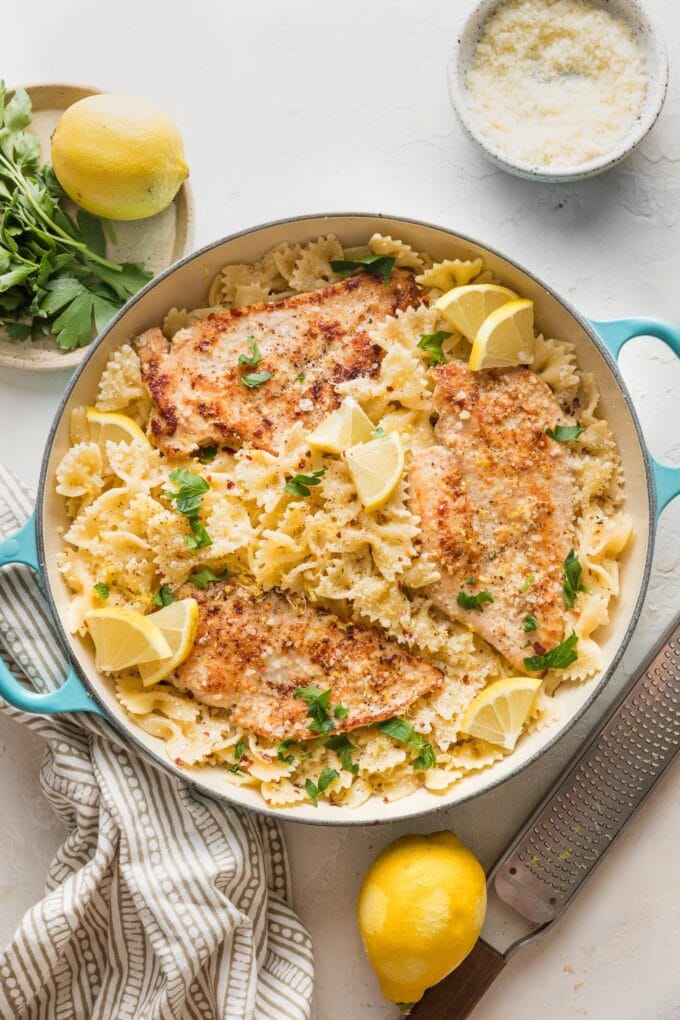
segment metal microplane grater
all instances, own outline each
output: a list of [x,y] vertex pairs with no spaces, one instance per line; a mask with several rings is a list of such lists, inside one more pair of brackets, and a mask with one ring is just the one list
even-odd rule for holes
[[481,938],[468,958],[440,984],[429,990],[410,1015],[418,1020],[464,1020],[509,959],[512,952],[550,926],[565,909],[680,750],[680,619],[676,619],[613,705],[588,743],[572,760],[523,829],[491,871],[489,878],[489,910]]

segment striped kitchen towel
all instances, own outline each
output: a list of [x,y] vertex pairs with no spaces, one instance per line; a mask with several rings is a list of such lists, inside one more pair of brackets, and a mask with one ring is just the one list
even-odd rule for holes
[[[90,715],[54,717],[28,715],[0,702],[1,711],[40,734],[46,744],[41,773],[42,789],[69,832],[48,870],[45,898],[26,913],[9,945],[0,954],[0,1017],[5,1018],[57,1018],[63,1020],[183,1020],[308,1018],[314,977],[310,937],[291,907],[290,880],[281,830],[273,819],[222,806],[152,766],[123,744],[107,724]],[[54,690],[64,675],[64,660],[34,576],[26,567],[7,567],[0,572],[0,650],[14,672],[40,690]],[[28,517],[33,499],[9,471],[0,467],[0,538],[13,533]]]

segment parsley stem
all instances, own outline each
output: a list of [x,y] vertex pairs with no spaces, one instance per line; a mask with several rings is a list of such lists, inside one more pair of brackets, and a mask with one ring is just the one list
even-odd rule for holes
[[[117,272],[122,272],[121,265],[111,262],[91,251],[83,242],[79,242],[55,223],[36,201],[30,187],[23,174],[16,170],[4,155],[0,152],[0,161],[5,167],[7,173],[22,191],[40,219],[52,229],[62,243],[67,244],[75,248],[92,261]],[[49,234],[42,232],[35,226],[36,233],[49,239]]]

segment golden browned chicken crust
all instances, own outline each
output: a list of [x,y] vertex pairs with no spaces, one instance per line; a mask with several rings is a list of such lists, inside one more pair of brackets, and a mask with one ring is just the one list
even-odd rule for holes
[[[185,455],[205,445],[239,446],[246,443],[273,453],[278,451],[290,428],[298,419],[309,430],[340,404],[334,387],[345,380],[377,374],[384,352],[370,340],[368,333],[382,319],[421,301],[421,294],[412,274],[394,269],[388,284],[372,275],[363,274],[323,288],[275,302],[266,302],[216,313],[178,332],[169,343],[159,328],[150,329],[136,340],[143,378],[155,406],[149,422],[150,439],[168,455]],[[263,359],[255,366],[238,366],[239,355],[251,355],[250,337],[257,343]],[[238,378],[242,374],[269,372],[273,378],[251,389]]]
[[339,703],[349,711],[344,719],[334,719],[336,731],[346,731],[396,715],[422,695],[442,685],[443,672],[399,647],[394,641],[369,628],[348,623],[326,610],[312,607],[296,608],[277,590],[258,598],[233,581],[211,585],[205,592],[188,583],[180,589],[181,597],[194,597],[200,604],[199,632],[191,654],[177,670],[175,685],[192,692],[199,701],[212,705],[231,709],[236,723],[269,739],[305,739],[318,735],[309,729],[306,703],[293,697],[295,689],[314,684],[322,690],[331,689],[330,710]]
[[[556,646],[564,634],[563,562],[574,542],[575,487],[568,445],[552,440],[544,432],[564,418],[552,391],[536,374],[524,368],[471,372],[464,363],[452,362],[436,369],[434,404],[439,416],[436,432],[441,444],[418,454],[410,470],[411,510],[420,516],[423,546],[438,563],[442,577],[425,591],[450,618],[461,621],[492,644],[516,668],[524,673],[523,657]],[[461,608],[456,601],[460,591],[471,595],[486,589],[494,599],[481,610]],[[540,623],[535,632],[525,632],[523,622],[528,614]]]

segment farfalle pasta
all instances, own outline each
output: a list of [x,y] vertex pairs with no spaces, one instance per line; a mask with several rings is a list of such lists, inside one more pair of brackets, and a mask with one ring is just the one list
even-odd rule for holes
[[[327,458],[312,448],[301,420],[291,427],[278,454],[256,449],[216,450],[203,465],[195,458],[170,458],[141,441],[96,443],[90,437],[85,408],[75,408],[71,421],[71,446],[57,469],[57,486],[71,519],[58,565],[73,593],[69,619],[72,631],[84,633],[85,614],[98,604],[95,584],[107,585],[109,604],[150,612],[154,594],[164,585],[176,590],[195,570],[232,571],[257,593],[276,588],[294,602],[330,607],[349,620],[376,627],[443,670],[442,687],[418,699],[404,715],[415,735],[431,743],[435,759],[425,769],[414,770],[415,748],[369,726],[351,731],[352,769],[339,750],[317,741],[292,754],[235,724],[228,709],[209,707],[168,679],[147,689],[135,673],[116,678],[116,693],[123,708],[143,730],[165,742],[169,757],[179,766],[210,765],[223,771],[227,782],[257,787],[268,805],[293,808],[316,795],[353,808],[375,795],[392,801],[422,788],[441,794],[471,772],[490,767],[508,752],[461,732],[461,718],[475,696],[490,683],[513,674],[512,668],[488,643],[442,613],[428,597],[428,587],[440,578],[437,565],[421,547],[421,521],[409,506],[409,466],[414,457],[436,444],[432,402],[433,380],[421,338],[445,327],[432,301],[447,288],[494,279],[480,258],[434,260],[397,238],[374,234],[365,245],[346,250],[331,233],[306,244],[280,244],[253,264],[226,265],[215,277],[203,309],[169,309],[162,326],[167,337],[214,311],[316,289],[340,279],[331,262],[380,255],[415,273],[425,296],[421,304],[374,323],[369,338],[384,353],[377,373],[345,380],[337,386],[338,395],[355,399],[376,427],[399,435],[405,458],[404,476],[383,506],[370,512],[363,508],[344,458]],[[579,659],[567,669],[550,670],[528,714],[527,733],[554,725],[560,716],[553,694],[562,683],[584,682],[600,670],[603,658],[596,638],[620,589],[620,558],[632,531],[623,507],[623,474],[610,426],[598,416],[598,391],[593,376],[580,372],[572,344],[540,335],[535,339],[532,369],[548,384],[566,415],[575,415],[582,430],[569,449],[577,487],[575,544],[585,590],[566,614],[567,628],[578,636]],[[145,427],[151,409],[134,348],[127,343],[111,355],[100,380],[96,408],[124,414]],[[199,473],[209,484],[201,509],[212,544],[196,550],[185,542],[191,526],[167,498],[178,468]],[[324,466],[323,476],[305,499],[284,495],[284,484],[302,467],[309,473]],[[468,355],[469,345],[449,327],[441,351],[447,360]],[[244,767],[233,764],[237,749]]]

